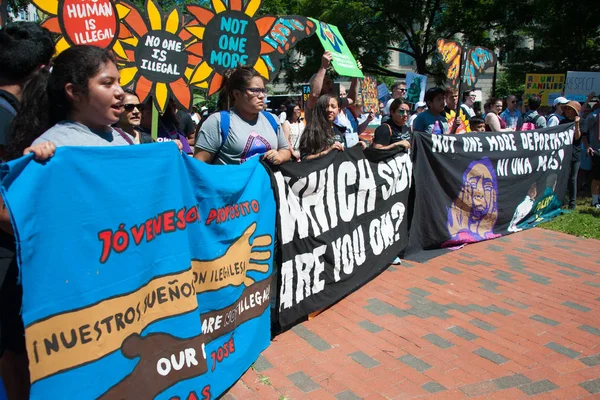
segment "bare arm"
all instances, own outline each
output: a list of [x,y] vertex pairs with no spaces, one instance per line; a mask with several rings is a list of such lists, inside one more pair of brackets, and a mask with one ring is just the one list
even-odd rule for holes
[[580,124],[580,118],[578,115],[575,119],[575,127],[574,136],[574,140],[577,140],[581,138],[582,134],[581,135]]
[[356,99],[358,96],[359,78],[352,78],[351,83],[347,97],[353,101],[354,102],[356,102]]
[[311,83],[311,92],[308,100],[306,106],[309,109],[313,109],[317,101],[321,94],[323,82],[326,74],[327,69],[331,63],[332,57],[331,53],[327,50],[323,55],[321,65],[315,77]]
[[211,164],[215,156],[215,154],[204,150],[202,150],[196,147],[195,150],[194,157],[195,159]]
[[388,145],[384,145],[376,143],[372,144],[375,149],[384,150],[389,150],[394,149],[398,147],[402,147],[407,150],[410,148],[410,144],[407,140],[403,140],[398,142],[392,143]]
[[334,150],[344,151],[343,145],[338,142],[336,142],[327,149],[316,154],[309,155],[304,159],[308,160],[315,159],[323,156],[329,153]]
[[499,118],[496,114],[490,112],[486,115],[485,122],[491,129],[492,132],[513,131],[509,128],[503,129],[501,129]]

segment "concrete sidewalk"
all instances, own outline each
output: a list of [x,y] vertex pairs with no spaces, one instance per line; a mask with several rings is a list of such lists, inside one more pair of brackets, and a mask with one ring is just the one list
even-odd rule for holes
[[473,245],[422,264],[407,262],[390,268],[365,286],[318,316],[277,337],[254,365],[223,398],[228,399],[405,399],[416,398],[439,399],[557,399],[600,398],[600,241],[578,238],[537,228],[495,240]]

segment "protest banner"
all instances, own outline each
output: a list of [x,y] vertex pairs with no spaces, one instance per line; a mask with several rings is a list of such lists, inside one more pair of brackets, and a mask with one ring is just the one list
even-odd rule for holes
[[536,95],[540,96],[542,105],[551,106],[556,98],[561,96],[564,90],[565,78],[564,74],[527,74],[526,79],[524,95],[524,100],[527,101],[532,95]]
[[565,96],[568,100],[574,100],[580,102],[585,102],[588,95],[592,92],[596,93],[596,95],[600,94],[600,72],[591,72],[569,71],[567,73],[564,90]]
[[303,85],[302,86],[302,109],[304,110],[306,109],[306,105],[310,96],[311,88],[310,84],[305,84]]
[[334,152],[324,157],[307,162],[283,164],[274,174],[276,196],[278,200],[278,250],[280,254],[278,292],[279,315],[278,320],[282,328],[288,326],[306,317],[311,313],[332,305],[370,280],[390,264],[407,243],[407,223],[405,215],[412,176],[412,165],[409,155],[403,152],[369,149],[363,154],[362,147],[358,146],[341,152]]
[[427,76],[418,74],[409,71],[406,75],[406,82],[407,90],[406,99],[408,103],[414,104],[418,102],[423,102],[425,94],[427,83]]
[[[270,343],[270,313],[269,306],[275,219],[275,201],[270,186],[270,176],[256,157],[237,167],[221,167],[204,164],[180,154],[175,145],[152,144],[145,146],[59,148],[49,162],[42,164],[27,156],[5,165],[1,189],[12,218],[19,249],[19,260],[23,289],[23,317],[31,377],[31,398],[167,399],[176,400],[217,398],[243,374]],[[144,164],[144,175],[122,173],[134,170]]]
[[535,226],[559,214],[566,190],[572,154],[573,123],[535,131],[455,135],[428,135],[416,133],[414,139],[414,164],[415,196],[409,242],[404,258],[420,261],[440,255],[457,246],[495,238]]
[[376,81],[374,77],[369,76],[365,76],[361,81],[362,109],[365,114],[372,111],[378,111],[378,95]]
[[331,52],[332,56],[332,63],[333,67],[338,74],[343,76],[363,78],[364,76],[351,52],[337,27],[315,19],[309,18],[317,25],[316,33],[324,49]]

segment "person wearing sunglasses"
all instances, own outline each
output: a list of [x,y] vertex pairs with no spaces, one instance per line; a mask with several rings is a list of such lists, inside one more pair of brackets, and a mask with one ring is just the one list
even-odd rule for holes
[[152,136],[140,129],[140,125],[144,108],[144,104],[140,104],[139,98],[132,90],[124,89],[123,106],[123,111],[118,122],[113,126],[129,134],[133,139],[134,144],[139,144],[152,143],[153,141]]
[[523,117],[522,113],[518,110],[517,105],[517,99],[514,95],[510,95],[506,97],[506,102],[507,108],[499,115],[506,123],[508,127],[514,130],[520,129],[523,123]]
[[218,103],[221,111],[213,114],[204,122],[196,138],[194,158],[209,163],[227,165],[238,165],[255,156],[263,156],[266,161],[275,165],[281,164],[290,160],[291,154],[286,136],[277,117],[263,110],[265,105],[266,91],[263,78],[252,67],[240,67],[229,71],[225,74]]
[[394,100],[390,106],[390,110],[391,116],[389,120],[378,127],[374,133],[373,147],[382,150],[388,150],[400,147],[406,150],[410,148],[411,135],[409,127],[407,123],[410,115],[410,107],[401,97]]

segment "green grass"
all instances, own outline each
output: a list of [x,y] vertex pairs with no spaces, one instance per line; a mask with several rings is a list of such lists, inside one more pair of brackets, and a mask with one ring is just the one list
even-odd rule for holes
[[571,211],[561,215],[549,222],[538,225],[542,228],[565,233],[581,237],[599,239],[600,241],[600,210],[590,206],[591,199],[590,195],[578,197],[576,210]]

